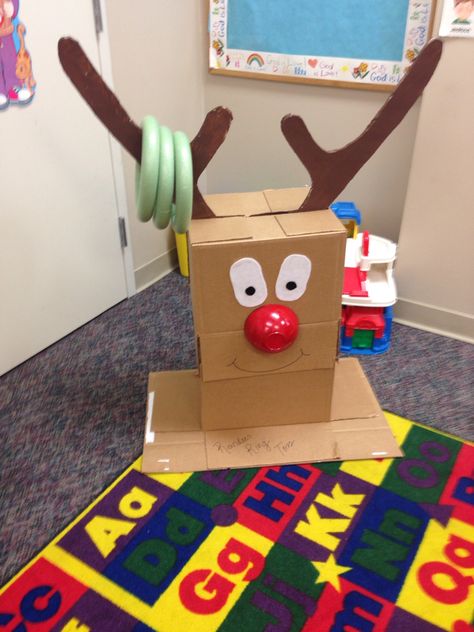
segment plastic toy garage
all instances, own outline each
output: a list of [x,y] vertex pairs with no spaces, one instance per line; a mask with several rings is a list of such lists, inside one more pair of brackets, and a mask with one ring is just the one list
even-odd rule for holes
[[397,299],[396,288],[393,276],[393,267],[396,257],[396,244],[384,238],[369,234],[367,231],[359,232],[361,213],[352,202],[337,202],[330,206],[333,211],[346,227],[348,235],[346,248],[342,302],[340,349],[343,353],[366,355],[383,353],[389,348],[390,343],[393,313],[393,306]]

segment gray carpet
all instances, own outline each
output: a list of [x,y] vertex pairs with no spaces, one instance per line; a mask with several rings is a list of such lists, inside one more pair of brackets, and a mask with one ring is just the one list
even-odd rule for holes
[[[195,367],[194,343],[188,282],[176,273],[172,273],[145,291],[115,307],[6,375],[0,378],[0,426],[2,439],[0,449],[0,586],[16,572],[83,509],[141,453],[143,434],[148,371]],[[474,439],[474,346],[395,324],[391,350],[384,355],[364,358],[363,365],[384,409],[468,439]]]

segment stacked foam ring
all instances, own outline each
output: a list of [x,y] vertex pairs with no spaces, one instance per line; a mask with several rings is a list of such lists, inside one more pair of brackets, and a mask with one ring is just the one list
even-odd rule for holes
[[136,201],[138,216],[141,221],[146,222],[153,218],[154,224],[161,229],[166,228],[170,223],[176,233],[181,234],[186,233],[189,226],[192,214],[193,184],[193,177],[191,147],[187,136],[182,132],[178,131],[173,133],[169,128],[159,125],[158,121],[152,116],[146,116],[142,125],[142,141],[141,164],[136,167]]

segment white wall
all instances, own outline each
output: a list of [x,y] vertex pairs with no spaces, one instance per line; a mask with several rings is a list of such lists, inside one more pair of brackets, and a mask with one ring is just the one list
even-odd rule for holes
[[[106,6],[114,82],[114,91],[133,120],[140,123],[147,114],[153,114],[159,122],[175,131],[180,129],[193,138],[204,119],[204,89],[207,65],[205,44],[206,30],[206,20],[201,4],[191,0],[172,2],[160,0],[142,0],[132,8],[128,0],[106,0]],[[134,161],[124,150],[123,155],[132,245],[138,290],[168,271],[175,265],[174,240],[171,231],[158,231],[151,223],[141,224],[136,218],[134,198]]]
[[[396,309],[397,318],[406,322],[464,338],[474,340],[474,175],[474,83],[472,69],[474,65],[474,40],[445,39],[442,58],[437,70],[425,93],[421,110],[399,244],[398,263],[396,273],[400,299]],[[442,3],[439,3],[437,25]]]

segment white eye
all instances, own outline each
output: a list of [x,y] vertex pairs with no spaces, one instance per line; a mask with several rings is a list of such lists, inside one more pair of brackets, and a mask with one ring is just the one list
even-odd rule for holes
[[300,254],[292,254],[285,258],[281,266],[276,285],[276,294],[279,300],[286,301],[293,301],[298,299],[304,294],[311,272],[312,265],[309,258]]
[[254,307],[264,302],[268,294],[266,284],[260,264],[254,258],[243,258],[233,263],[230,269],[230,276],[235,296],[240,305],[247,307]]

